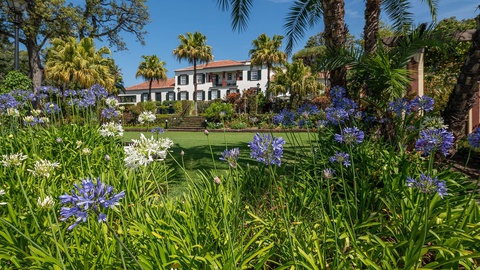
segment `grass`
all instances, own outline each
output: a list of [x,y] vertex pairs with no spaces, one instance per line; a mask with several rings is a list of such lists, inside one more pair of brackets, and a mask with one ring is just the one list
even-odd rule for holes
[[[225,149],[239,148],[240,152],[240,156],[238,162],[240,166],[245,166],[251,159],[248,145],[253,139],[254,133],[250,132],[210,132],[208,136],[202,131],[190,132],[165,131],[165,133],[159,135],[159,137],[169,137],[175,144],[170,148],[171,158],[166,161],[172,164],[171,168],[174,168],[175,177],[173,177],[172,183],[176,188],[172,191],[171,195],[177,195],[183,191],[185,186],[185,172],[181,169],[183,167],[188,175],[194,179],[197,177],[198,172],[205,172],[213,170],[228,170],[228,165],[220,160],[221,154]],[[309,133],[296,133],[295,140],[299,140],[303,147],[299,147],[299,142],[295,142],[295,148],[293,147],[291,134],[287,133],[274,133],[273,136],[278,137],[283,137],[286,142],[284,149],[285,160],[290,160],[291,164],[295,162],[297,154],[311,148],[308,144]],[[125,142],[140,138],[141,133],[148,137],[157,135],[147,132],[124,132],[124,139]],[[175,166],[175,159],[182,166]],[[183,162],[180,152],[184,151]]]

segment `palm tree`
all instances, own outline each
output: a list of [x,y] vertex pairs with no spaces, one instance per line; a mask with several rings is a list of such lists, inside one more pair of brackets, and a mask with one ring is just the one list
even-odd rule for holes
[[270,94],[269,90],[270,84],[270,74],[272,67],[276,64],[284,64],[287,57],[285,53],[279,50],[282,44],[283,36],[278,35],[274,35],[272,40],[270,37],[263,33],[264,34],[260,34],[258,38],[252,41],[253,48],[248,52],[251,57],[251,66],[262,66],[264,63],[267,67],[267,84],[266,93],[267,99],[270,98]]
[[104,57],[106,55],[110,54],[110,50],[106,47],[102,47],[97,52],[92,38],[84,38],[77,43],[75,37],[70,37],[65,40],[57,39],[52,39],[52,47],[48,49],[47,58],[45,69],[45,74],[46,78],[56,84],[64,91],[67,87],[76,88],[88,88],[95,84],[99,84],[109,91],[113,91],[115,77],[111,70],[113,59]]
[[152,100],[151,99],[151,90],[153,81],[155,80],[158,82],[161,80],[166,80],[167,76],[166,74],[167,70],[164,66],[165,62],[160,60],[156,55],[146,56],[148,55],[142,55],[144,61],[140,62],[139,66],[136,73],[136,77],[142,77],[145,81],[149,81],[149,88],[148,101]]
[[193,80],[194,82],[194,108],[196,116],[197,112],[197,63],[207,63],[213,59],[212,50],[211,46],[206,45],[206,36],[196,30],[193,34],[190,32],[186,33],[186,35],[179,35],[178,37],[180,44],[173,52],[179,61],[186,59],[188,62],[193,64],[194,72]]
[[295,110],[298,109],[305,99],[310,98],[320,93],[324,89],[324,85],[318,82],[316,77],[312,75],[310,67],[304,65],[303,60],[299,59],[291,63],[286,63],[284,72],[281,67],[276,67],[275,80],[272,84],[272,90],[275,94],[288,93],[290,94],[291,109]]

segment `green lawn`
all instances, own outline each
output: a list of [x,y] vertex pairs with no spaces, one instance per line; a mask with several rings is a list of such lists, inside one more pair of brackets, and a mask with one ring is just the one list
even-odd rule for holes
[[[238,147],[240,151],[239,165],[243,167],[248,163],[253,164],[257,162],[250,158],[250,150],[247,144],[252,141],[255,133],[249,132],[210,132],[208,136],[202,131],[192,132],[188,132],[167,131],[159,135],[159,137],[168,137],[174,142],[174,146],[170,149],[172,157],[167,158],[169,163],[175,168],[175,178],[173,182],[182,182],[185,178],[183,171],[172,159],[176,159],[182,165],[181,151],[184,150],[183,162],[186,170],[193,178],[199,171],[209,171],[214,169],[221,170],[227,170],[229,165],[219,160],[221,154],[226,148],[230,149]],[[295,133],[295,140],[299,140],[295,143],[295,147],[292,147],[292,138],[291,134],[283,133],[274,133],[273,136],[285,138],[286,143],[284,149],[284,160],[288,160],[290,163],[294,161],[296,152],[310,149],[308,137],[308,133]],[[142,133],[148,138],[157,135],[150,132],[124,132],[124,140],[127,142],[133,139],[138,139]],[[297,145],[304,145],[302,148]]]

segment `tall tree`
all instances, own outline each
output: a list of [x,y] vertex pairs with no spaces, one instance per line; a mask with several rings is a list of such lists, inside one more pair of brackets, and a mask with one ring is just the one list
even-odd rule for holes
[[259,66],[266,65],[267,69],[267,83],[266,94],[267,98],[270,98],[270,94],[269,90],[270,86],[270,76],[272,68],[276,64],[284,64],[286,61],[287,55],[283,52],[279,50],[282,44],[283,36],[278,35],[274,35],[272,39],[264,33],[260,34],[258,38],[252,41],[253,48],[249,52],[251,59],[251,66]]
[[151,90],[153,81],[155,80],[158,82],[161,80],[167,80],[167,69],[163,66],[165,66],[165,62],[160,60],[156,55],[146,56],[148,55],[142,55],[144,61],[140,62],[139,66],[136,73],[136,77],[142,77],[144,80],[149,81],[149,89],[148,100],[151,101]]
[[104,57],[110,54],[110,50],[106,47],[102,47],[97,52],[94,42],[92,38],[83,38],[78,43],[74,37],[70,37],[65,40],[57,39],[52,40],[52,47],[48,49],[47,58],[45,69],[45,75],[47,79],[59,85],[62,90],[66,90],[67,87],[74,88],[88,88],[95,84],[101,84],[108,92],[113,92],[116,74],[112,71],[111,66],[114,65],[113,59]]
[[[149,20],[148,10],[145,4],[145,0],[105,0],[87,1],[82,5],[75,6],[71,3],[67,5],[65,0],[28,0],[26,10],[21,14],[19,26],[21,30],[20,42],[24,44],[28,52],[30,76],[33,82],[33,91],[42,84],[43,77],[42,50],[47,42],[53,38],[65,38],[70,36],[89,37],[96,39],[104,38],[121,50],[127,48],[120,34],[126,32],[134,34],[139,41],[143,43],[143,27]],[[13,39],[15,16],[15,11],[6,5],[6,0],[2,0],[0,8],[0,35],[6,35]]]
[[472,42],[465,61],[462,67],[455,86],[444,111],[442,112],[442,116],[447,124],[454,134],[457,141],[465,136],[464,130],[468,117],[469,110],[474,106],[476,97],[480,88],[478,88],[480,77],[480,15],[476,17],[477,28],[472,37]]
[[304,65],[302,60],[300,59],[291,63],[285,63],[285,72],[281,67],[276,67],[275,80],[272,84],[272,90],[275,94],[288,93],[290,94],[290,100],[291,108],[295,110],[309,97],[312,98],[320,93],[320,91],[324,89],[324,85],[318,82],[316,77],[311,72],[310,68]]
[[193,64],[194,72],[194,98],[195,114],[197,114],[197,63],[207,63],[213,60],[212,47],[207,45],[206,44],[206,36],[196,30],[193,34],[190,32],[186,33],[186,35],[179,35],[178,37],[180,44],[177,48],[173,50],[173,54],[176,56],[179,61],[183,60],[187,60],[188,62]]

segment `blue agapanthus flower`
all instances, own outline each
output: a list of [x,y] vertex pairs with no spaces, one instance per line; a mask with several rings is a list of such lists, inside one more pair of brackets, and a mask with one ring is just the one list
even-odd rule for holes
[[432,111],[434,107],[434,99],[427,96],[417,96],[415,99],[410,102],[410,110],[416,112],[420,110],[427,112]]
[[344,87],[337,86],[335,86],[331,88],[329,92],[332,102],[332,103],[336,104],[340,103],[345,96],[346,96],[346,89],[342,88]]
[[395,116],[399,117],[398,116],[402,117],[403,113],[410,114],[410,104],[407,99],[403,98],[399,98],[389,102],[387,110],[388,111],[392,112]]
[[56,114],[60,112],[61,111],[60,107],[56,104],[52,102],[48,102],[44,105],[43,109],[44,113],[49,114]]
[[468,135],[468,139],[469,145],[473,148],[480,148],[480,128],[479,126],[476,130]]
[[331,157],[330,158],[330,162],[334,163],[336,162],[342,164],[346,167],[348,167],[351,165],[350,160],[349,154],[342,152],[336,151],[334,155]]
[[295,116],[296,115],[292,112],[286,109],[283,109],[280,113],[274,116],[273,119],[273,123],[276,125],[280,125],[280,124],[286,127],[291,126],[295,126],[296,124],[294,120]]
[[96,183],[91,179],[88,178],[83,180],[81,185],[74,184],[74,188],[70,194],[65,194],[60,196],[61,203],[67,205],[71,205],[71,207],[62,207],[60,211],[61,216],[59,220],[65,221],[72,217],[76,218],[74,223],[67,228],[71,230],[81,222],[86,222],[89,214],[92,213],[97,216],[98,222],[106,222],[106,214],[104,213],[108,208],[112,208],[116,205],[118,205],[118,201],[125,196],[124,190],[117,194],[115,194],[112,186],[106,186],[98,177]]
[[155,127],[151,129],[151,132],[154,133],[158,134],[162,134],[166,131],[161,127]]
[[119,115],[118,111],[114,108],[104,108],[101,113],[102,117],[106,118],[107,119],[115,118],[119,117]]
[[255,159],[260,162],[264,163],[266,165],[276,165],[281,166],[281,159],[283,155],[283,146],[285,142],[282,137],[277,138],[267,134],[260,135],[258,132],[254,136],[253,141],[248,144],[251,150],[251,157]]
[[342,130],[342,134],[335,134],[334,136],[336,141],[339,142],[347,144],[352,144],[359,143],[363,142],[364,138],[364,132],[355,127],[352,128],[346,127]]
[[19,104],[19,102],[10,94],[0,94],[0,112],[5,112],[10,108],[17,108]]
[[319,110],[316,105],[308,103],[306,103],[299,107],[298,111],[297,111],[300,118],[302,118],[306,119],[313,115],[315,115],[319,113]]
[[427,193],[425,194],[437,192],[441,198],[442,198],[447,195],[448,195],[446,186],[445,181],[440,180],[435,176],[433,179],[431,176],[423,174],[422,172],[418,180],[411,177],[408,177],[406,182],[408,187],[417,188],[423,193]]
[[219,158],[219,159],[228,163],[232,168],[236,168],[237,167],[237,163],[239,156],[239,148],[234,148],[230,150],[226,149],[221,153],[222,157]]
[[428,156],[431,152],[436,153],[434,152],[439,151],[445,156],[447,156],[449,149],[453,146],[454,138],[453,133],[446,130],[447,129],[441,128],[443,129],[426,129],[421,131],[418,139],[416,142],[415,147],[417,151],[421,151],[423,156]]
[[337,125],[342,124],[347,120],[349,119],[349,114],[345,109],[341,108],[338,108],[330,107],[325,109],[326,117],[329,122],[333,125]]

